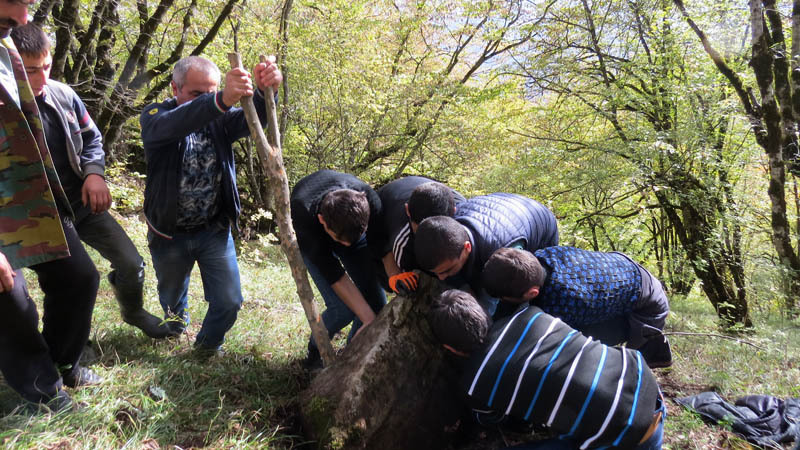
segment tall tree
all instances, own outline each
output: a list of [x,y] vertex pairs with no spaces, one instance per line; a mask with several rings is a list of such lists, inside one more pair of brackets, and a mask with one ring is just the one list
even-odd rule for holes
[[[786,188],[787,169],[796,176],[800,171],[798,148],[798,134],[800,127],[800,1],[792,2],[791,17],[791,29],[786,31],[782,18],[783,13],[775,0],[749,0],[749,18],[751,54],[750,67],[756,84],[755,89],[738,72],[729,58],[723,56],[694,19],[681,0],[673,0],[702,45],[703,49],[737,96],[741,106],[748,118],[756,141],[764,151],[768,160],[769,185],[767,192],[771,205],[771,220],[772,242],[789,282],[784,296],[786,309],[794,315],[798,314],[798,299],[800,295],[800,258],[796,223],[793,231],[787,207],[788,202],[796,203],[797,199]],[[790,31],[790,38],[785,32]]]
[[[166,88],[170,80],[166,76],[174,63],[187,54],[200,55],[213,40],[239,0],[226,0],[222,2],[195,0],[160,0],[153,6],[146,0],[98,0],[93,2],[68,0],[60,2],[48,1],[42,2],[35,15],[36,20],[43,22],[49,17],[55,32],[56,40],[53,52],[53,76],[74,85],[89,109],[105,139],[107,153],[113,160],[115,156],[115,147],[125,122],[136,114]],[[200,36],[196,36],[195,16],[199,7],[215,13],[215,18]]]
[[549,117],[563,128],[553,134],[542,130],[523,130],[525,134],[568,152],[590,154],[577,156],[585,161],[597,158],[591,154],[601,153],[623,165],[628,172],[626,182],[591,204],[582,200],[591,209],[584,221],[598,231],[594,217],[609,213],[623,219],[655,206],[669,221],[664,223],[678,239],[695,274],[702,283],[702,289],[726,326],[737,324],[750,325],[741,248],[740,225],[736,218],[737,202],[731,191],[731,169],[738,155],[727,144],[729,123],[725,112],[715,105],[723,105],[728,92],[702,89],[704,81],[693,70],[680,42],[680,31],[675,26],[671,3],[665,0],[633,0],[624,2],[582,0],[579,4],[559,5],[542,25],[544,29],[542,39],[532,40],[521,65],[531,91],[546,93],[553,114]]

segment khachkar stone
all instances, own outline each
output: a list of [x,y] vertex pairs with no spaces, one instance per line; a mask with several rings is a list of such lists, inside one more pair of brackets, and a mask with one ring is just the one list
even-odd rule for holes
[[426,317],[432,298],[442,290],[438,281],[423,275],[415,298],[398,296],[385,307],[372,324],[364,329],[343,351],[334,364],[320,371],[300,397],[303,423],[307,436],[319,443],[318,448],[335,449],[438,449],[446,447],[458,428],[463,406],[459,400],[455,384],[457,377],[452,358],[446,357],[444,349],[433,338]]

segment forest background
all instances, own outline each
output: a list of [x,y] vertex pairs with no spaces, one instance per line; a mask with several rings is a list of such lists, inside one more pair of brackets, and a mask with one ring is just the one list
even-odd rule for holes
[[[623,251],[640,261],[665,283],[677,312],[667,328],[684,331],[693,327],[685,321],[699,310],[710,314],[696,331],[748,338],[766,359],[761,372],[787,367],[765,394],[800,396],[796,383],[781,384],[782,377],[797,380],[797,335],[800,292],[800,203],[796,177],[800,107],[800,77],[795,79],[800,51],[800,11],[774,1],[588,0],[481,1],[473,0],[404,1],[140,0],[43,0],[36,3],[34,19],[54,38],[52,77],[74,85],[103,133],[116,211],[128,217],[126,226],[144,254],[140,188],[145,167],[137,117],[143,106],[168,97],[171,66],[189,53],[207,56],[227,71],[227,53],[237,48],[248,67],[262,54],[275,54],[284,76],[278,107],[284,157],[290,184],[318,169],[329,168],[354,174],[377,187],[407,173],[437,178],[468,196],[500,191],[524,194],[545,203],[558,217],[562,244],[603,251]],[[267,315],[279,322],[287,315],[300,316],[277,328],[288,346],[274,351],[243,340],[242,378],[254,358],[286,388],[288,374],[271,365],[274,352],[282,352],[282,365],[302,352],[303,324],[283,262],[274,244],[271,199],[253,144],[245,138],[235,146],[243,210],[239,242],[242,264],[274,271],[276,294],[254,288],[255,307],[267,307],[269,296],[285,298],[285,305]],[[244,435],[247,445],[275,438],[278,446],[299,444],[292,434],[289,393],[265,392],[280,404],[242,420],[253,429],[215,434],[222,402],[197,442],[176,427],[164,438],[142,406],[109,406],[110,419],[121,431],[100,442],[160,445],[187,438],[190,446],[224,446]],[[725,339],[703,340],[685,347],[685,354],[708,352],[700,344],[716,346],[697,370],[713,379],[681,381],[742,394],[753,380],[730,382],[730,373],[706,366],[736,357],[738,343]],[[134,351],[124,329],[98,327],[114,350],[100,361],[116,361],[115,370],[136,369],[142,386],[164,385],[163,375],[139,373],[136,359],[173,352],[161,344]],[[16,432],[13,424],[0,432],[6,443],[39,446],[46,442]],[[82,433],[71,429],[67,443],[80,446]],[[274,428],[271,436],[252,431],[262,425]]]

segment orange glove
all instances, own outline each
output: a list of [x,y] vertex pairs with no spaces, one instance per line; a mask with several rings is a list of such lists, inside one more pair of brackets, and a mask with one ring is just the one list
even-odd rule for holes
[[415,272],[403,272],[389,277],[389,287],[396,293],[403,296],[408,296],[416,290],[418,286],[419,278]]

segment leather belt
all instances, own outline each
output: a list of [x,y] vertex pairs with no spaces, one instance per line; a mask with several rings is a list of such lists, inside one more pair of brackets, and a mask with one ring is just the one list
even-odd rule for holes
[[640,445],[652,437],[661,420],[663,413],[660,409],[654,416],[653,421],[642,438],[639,442]]

